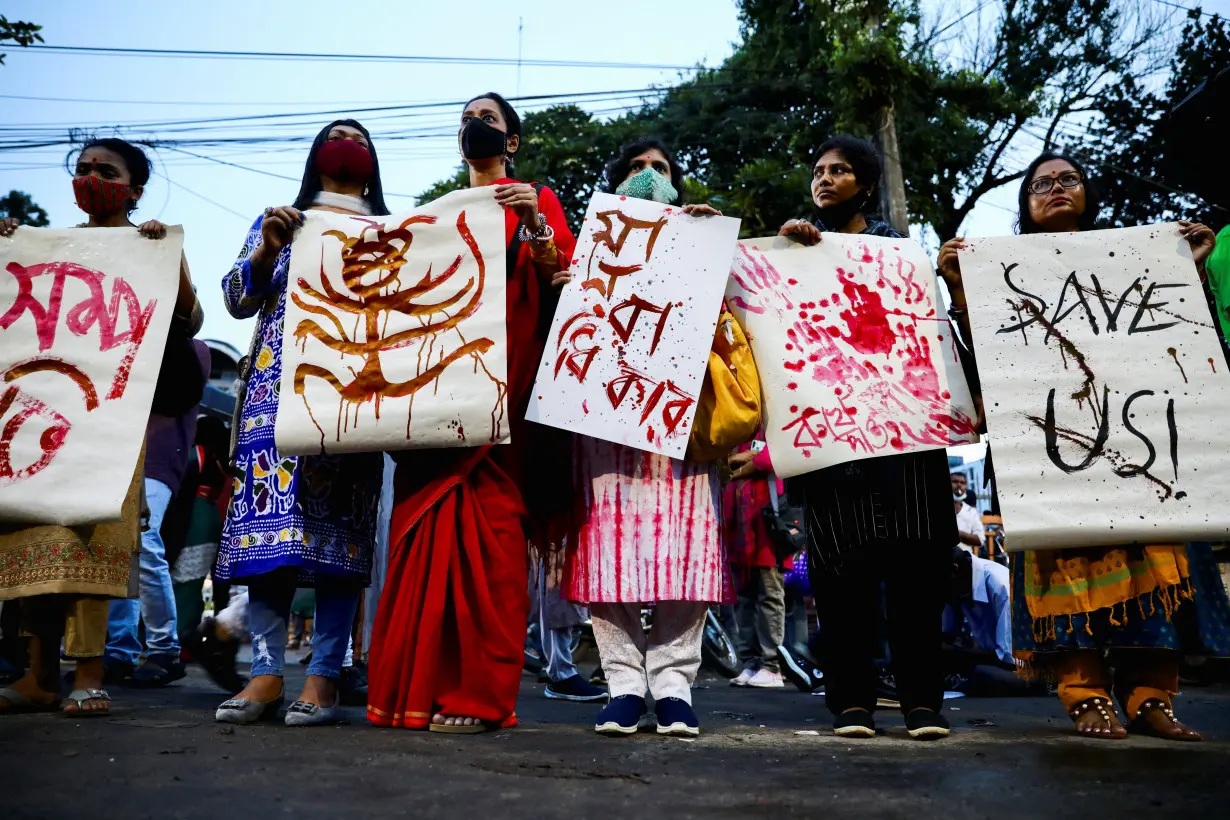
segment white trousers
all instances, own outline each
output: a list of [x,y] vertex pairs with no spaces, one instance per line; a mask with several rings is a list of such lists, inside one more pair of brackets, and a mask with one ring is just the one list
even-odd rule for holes
[[662,601],[655,605],[652,628],[647,635],[642,628],[640,617],[641,605],[636,603],[592,603],[590,608],[593,630],[611,696],[632,695],[644,698],[648,692],[655,701],[672,696],[691,704],[691,688],[701,664],[701,644],[708,603],[693,601]]

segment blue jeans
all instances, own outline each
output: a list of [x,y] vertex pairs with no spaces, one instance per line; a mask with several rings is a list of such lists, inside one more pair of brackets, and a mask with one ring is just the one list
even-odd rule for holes
[[[249,582],[249,629],[251,634],[253,658],[251,668],[251,676],[266,675],[283,676],[288,629],[287,622],[295,590],[292,576],[272,573]],[[306,674],[339,679],[346,655],[361,588],[351,580],[316,576],[316,606],[313,627],[312,658]]]
[[142,649],[138,633],[138,621],[144,621],[147,653],[151,655],[172,655],[178,660],[180,650],[177,632],[177,615],[171,574],[160,529],[173,495],[170,487],[155,479],[145,478],[144,483],[146,502],[150,511],[149,529],[142,533],[139,557],[139,600],[125,599],[113,600],[110,604],[106,658],[134,665],[138,662]]
[[[974,640],[982,651],[994,652],[1000,661],[1013,664],[1012,628],[1009,569],[995,562],[974,556],[972,594],[969,599],[961,602],[961,609]],[[945,613],[945,632],[951,634],[959,630],[956,611],[950,606]]]

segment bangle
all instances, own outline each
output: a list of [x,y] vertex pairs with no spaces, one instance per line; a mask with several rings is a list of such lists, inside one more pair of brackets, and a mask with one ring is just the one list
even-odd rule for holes
[[950,317],[959,317],[968,315],[968,308],[966,304],[959,305],[950,305],[948,312]]
[[552,240],[554,236],[554,231],[552,227],[543,222],[531,233],[523,224],[519,231],[519,238],[523,241],[527,241],[533,243],[543,243]]

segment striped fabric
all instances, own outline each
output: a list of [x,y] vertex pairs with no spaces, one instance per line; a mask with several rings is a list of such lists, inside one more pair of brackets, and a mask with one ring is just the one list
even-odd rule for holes
[[804,496],[813,571],[834,571],[857,555],[873,556],[876,545],[942,545],[945,551],[958,540],[948,475],[949,469],[945,450],[935,450],[861,460],[831,467],[791,479],[791,490]]
[[565,568],[565,595],[569,600],[592,603],[635,603],[674,600],[722,602],[727,588],[720,516],[720,484],[715,465],[687,462],[584,436],[576,437],[575,478],[584,506],[584,514]]

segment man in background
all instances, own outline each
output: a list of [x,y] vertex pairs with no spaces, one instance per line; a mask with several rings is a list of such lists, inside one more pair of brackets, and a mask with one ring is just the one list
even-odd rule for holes
[[1011,612],[1009,592],[1010,576],[1008,568],[984,557],[986,542],[985,530],[981,517],[975,508],[966,502],[968,482],[964,473],[952,472],[951,476],[954,510],[956,518],[960,547],[970,553],[972,561],[972,594],[960,603],[974,639],[983,651],[994,652],[1001,662],[1013,664],[1012,650]]

